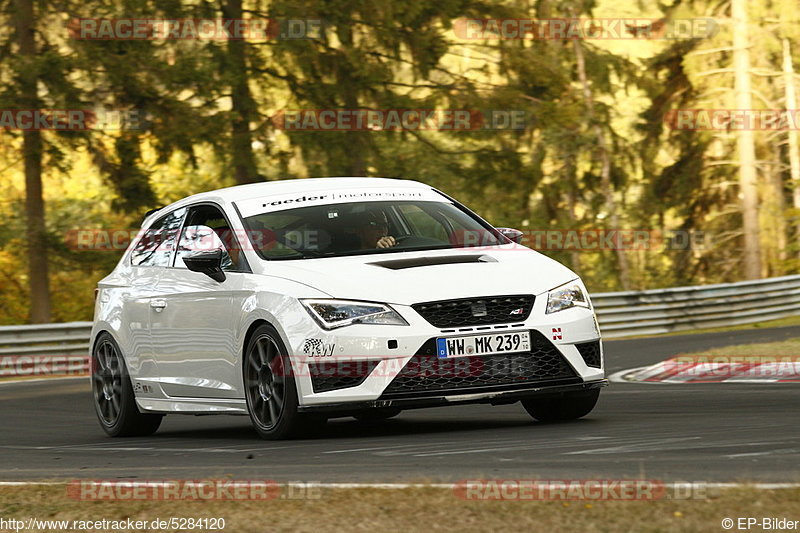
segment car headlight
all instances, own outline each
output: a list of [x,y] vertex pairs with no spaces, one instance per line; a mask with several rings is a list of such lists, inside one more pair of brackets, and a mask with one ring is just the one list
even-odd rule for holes
[[409,325],[396,311],[386,305],[377,303],[340,300],[300,300],[314,319],[325,329],[332,329],[357,324],[400,325]]
[[588,299],[585,295],[581,286],[577,281],[573,281],[549,291],[546,310],[546,314],[554,313],[560,311],[574,307],[579,307],[590,308]]

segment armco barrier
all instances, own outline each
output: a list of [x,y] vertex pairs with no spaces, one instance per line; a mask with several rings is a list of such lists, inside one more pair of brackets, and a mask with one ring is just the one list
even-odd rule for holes
[[0,377],[21,376],[74,375],[88,372],[88,362],[89,340],[92,322],[72,322],[68,323],[15,326],[0,326]]
[[787,317],[800,314],[800,276],[796,275],[733,283],[650,290],[593,294],[591,298],[597,313],[603,339],[637,335],[652,335],[679,331],[747,324]]
[[[597,313],[602,334],[604,339],[641,335],[651,335],[688,330],[746,324],[787,317],[800,314],[800,275],[734,283],[649,290],[592,294],[592,301]],[[0,377],[8,376],[52,374],[74,374],[88,371],[88,357],[91,322],[74,322],[70,323],[15,326],[0,326]]]

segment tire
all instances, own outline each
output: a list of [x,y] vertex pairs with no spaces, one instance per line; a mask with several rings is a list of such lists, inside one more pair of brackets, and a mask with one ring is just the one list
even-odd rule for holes
[[532,417],[541,422],[554,422],[578,419],[590,413],[598,402],[600,390],[566,394],[560,397],[548,398],[532,398],[520,401],[524,408]]
[[271,326],[265,324],[258,327],[253,333],[245,348],[243,360],[243,381],[248,412],[254,428],[260,437],[269,440],[278,440],[304,436],[324,422],[324,418],[305,415],[298,412],[298,397],[296,385],[287,351],[277,331]]
[[371,423],[384,421],[401,414],[401,409],[397,408],[388,407],[386,408],[378,408],[366,410],[353,415],[358,421],[366,423]]
[[108,332],[103,332],[98,337],[93,350],[91,362],[93,402],[100,425],[107,434],[113,437],[146,436],[156,432],[162,421],[163,415],[141,413],[137,407],[127,367],[118,345]]

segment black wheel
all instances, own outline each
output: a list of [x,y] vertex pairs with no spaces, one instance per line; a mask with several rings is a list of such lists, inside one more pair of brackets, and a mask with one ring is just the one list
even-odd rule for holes
[[358,421],[367,423],[384,421],[401,414],[401,409],[389,407],[387,408],[376,408],[362,411],[353,415]]
[[101,426],[108,435],[115,437],[151,435],[158,430],[164,415],[141,413],[137,407],[127,367],[117,344],[109,333],[104,332],[100,334],[93,350],[91,363],[93,396],[96,413]]
[[273,440],[282,439],[301,435],[323,420],[298,413],[298,399],[296,386],[287,352],[276,330],[268,325],[262,325],[256,329],[246,347],[244,359],[244,378],[247,407],[253,426],[262,438]]
[[600,390],[594,390],[577,393],[570,393],[560,397],[546,398],[530,398],[521,402],[526,411],[534,418],[542,422],[552,422],[578,419],[590,413],[597,403]]

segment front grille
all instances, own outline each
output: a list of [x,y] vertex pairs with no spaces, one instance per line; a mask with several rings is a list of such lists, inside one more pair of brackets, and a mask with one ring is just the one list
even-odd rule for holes
[[601,357],[600,340],[596,341],[577,344],[575,345],[587,366],[597,368],[601,368]]
[[524,321],[530,314],[534,301],[534,295],[515,295],[513,296],[502,296],[448,300],[413,304],[412,308],[430,323],[439,328],[448,328],[478,325],[511,323]]
[[316,393],[337,390],[361,385],[369,375],[381,361],[365,361],[330,361],[310,363],[308,366],[314,392]]
[[557,348],[538,331],[531,331],[531,351],[504,355],[475,356],[440,359],[435,355],[436,339],[430,339],[422,347],[408,362],[384,391],[381,399],[395,399],[423,393],[454,392],[461,394],[476,391],[487,387],[493,389],[549,382],[559,380],[579,380],[578,376]]

